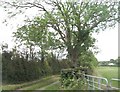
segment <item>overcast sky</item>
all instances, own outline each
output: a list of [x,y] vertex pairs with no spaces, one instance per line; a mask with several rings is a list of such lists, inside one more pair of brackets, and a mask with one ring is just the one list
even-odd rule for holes
[[[97,59],[100,61],[108,60],[112,59],[116,59],[118,56],[118,25],[116,25],[115,28],[109,29],[109,28],[104,31],[101,31],[98,35],[94,35],[94,36],[98,41],[95,43],[98,47],[100,52],[96,55]],[[0,9],[0,43],[4,42],[3,41],[9,44],[9,48],[12,48],[14,43],[12,39],[13,39],[12,34],[13,31],[16,31],[16,24],[21,23],[23,23],[21,22],[25,19],[24,18],[21,14],[19,17],[20,18],[14,19],[9,22],[10,23],[7,27],[6,25],[2,23],[7,16],[7,15],[3,9],[1,7]],[[31,15],[31,11],[28,11],[28,14]],[[12,24],[14,25],[9,25]]]

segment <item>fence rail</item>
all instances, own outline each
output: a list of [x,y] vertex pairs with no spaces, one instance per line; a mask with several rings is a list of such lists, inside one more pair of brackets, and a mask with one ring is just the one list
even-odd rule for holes
[[[109,92],[109,90],[120,90],[120,85],[119,87],[120,81],[120,79],[114,78],[112,78],[108,83],[108,79],[103,77],[99,77],[91,75],[84,74],[84,72],[79,72],[78,70],[78,72],[75,76],[75,72],[72,70],[73,71],[69,70],[69,73],[68,74],[74,75],[71,77],[74,77],[78,79],[82,78],[83,79],[84,79],[85,84],[85,88],[87,85],[87,89],[90,90],[107,90]],[[112,85],[114,80],[115,81],[116,81],[118,85],[118,87],[115,87]],[[62,70],[61,73],[62,74],[63,73],[67,74],[68,71],[66,71]]]
[[112,82],[115,81],[119,82],[118,83],[118,87],[119,85],[120,79],[112,78],[110,81],[110,88],[113,89],[120,90],[120,88],[119,88],[112,86]]
[[83,74],[85,82],[85,83],[88,87],[88,90],[96,90],[94,89],[101,90],[120,90],[120,88],[116,87],[113,87],[112,84],[113,81],[120,82],[120,79],[112,78],[110,81],[110,85],[109,83],[107,79],[108,78],[94,76],[90,75]]
[[[106,88],[107,90],[108,84],[108,80],[106,78],[100,77],[90,75],[82,74],[84,75],[85,83],[86,84],[88,85],[88,89],[91,89],[92,87],[92,90],[99,89],[100,90],[104,90]],[[105,81],[105,84],[102,83],[102,81]]]

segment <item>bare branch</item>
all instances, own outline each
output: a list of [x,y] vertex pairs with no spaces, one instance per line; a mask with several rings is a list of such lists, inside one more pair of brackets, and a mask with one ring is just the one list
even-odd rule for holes
[[27,2],[23,4],[19,5],[12,3],[8,2],[4,2],[4,3],[17,8],[30,8],[35,7],[41,9],[41,11],[49,12],[44,8],[45,7],[41,4],[37,3],[33,3]]

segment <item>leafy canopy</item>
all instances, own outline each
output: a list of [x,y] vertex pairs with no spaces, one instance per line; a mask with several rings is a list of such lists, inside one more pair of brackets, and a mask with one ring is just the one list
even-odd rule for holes
[[[67,48],[68,56],[71,61],[76,62],[78,58],[82,55],[82,53],[86,52],[90,50],[90,47],[94,47],[95,40],[96,39],[92,37],[92,33],[96,32],[100,32],[100,30],[104,30],[109,27],[113,27],[117,21],[115,20],[118,20],[117,14],[118,12],[118,2],[105,2],[107,1],[99,2],[94,2],[88,1],[90,2],[70,1],[64,1],[66,2],[55,0],[49,0],[48,2],[44,1],[44,5],[42,2],[41,4],[38,2],[27,2],[19,3],[21,2],[13,3],[9,4],[15,7],[20,8],[30,8],[35,7],[39,9],[41,14],[33,19],[32,21],[18,29],[19,30],[15,33],[15,37],[19,38],[23,41],[25,41],[30,42],[28,41],[34,42],[35,45],[39,44],[39,46],[50,48],[54,47],[59,48],[64,47],[62,48]],[[50,8],[45,7],[48,5]]]

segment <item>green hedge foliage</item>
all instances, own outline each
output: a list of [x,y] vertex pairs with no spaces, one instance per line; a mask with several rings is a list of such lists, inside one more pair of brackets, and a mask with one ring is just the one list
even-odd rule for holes
[[60,74],[61,69],[70,68],[70,62],[66,61],[62,61],[61,59],[61,61],[54,59],[52,58],[54,57],[50,57],[43,62],[39,60],[40,61],[32,60],[29,61],[24,58],[25,57],[20,57],[19,55],[13,58],[13,55],[9,52],[5,52],[3,53],[2,54],[2,79],[3,83],[17,83],[29,81],[35,80],[45,76],[47,76],[55,74]]
[[85,82],[84,83],[84,78],[83,74],[87,74],[86,73],[88,74],[88,70],[91,70],[87,67],[76,67],[76,68],[62,69],[61,72],[61,80],[60,78],[61,83],[61,87],[65,88],[66,89],[70,89],[79,88],[79,89],[83,87]]

